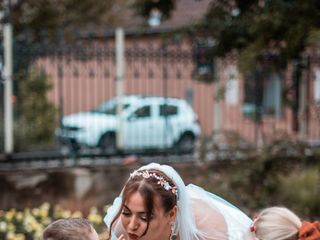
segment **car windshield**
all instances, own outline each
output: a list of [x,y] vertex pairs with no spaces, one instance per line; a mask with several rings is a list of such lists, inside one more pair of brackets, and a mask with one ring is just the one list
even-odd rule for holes
[[[117,108],[116,101],[110,101],[108,102],[103,104],[97,107],[96,109],[92,110],[92,112],[101,113],[111,115],[116,115]],[[123,109],[129,108],[130,104],[123,104]]]

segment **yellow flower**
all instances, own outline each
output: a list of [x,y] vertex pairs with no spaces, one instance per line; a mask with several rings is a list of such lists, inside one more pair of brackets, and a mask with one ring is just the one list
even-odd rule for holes
[[40,208],[39,214],[41,218],[47,218],[49,214],[49,213],[48,209],[42,208]]
[[71,211],[69,210],[65,210],[67,211],[63,211],[62,214],[62,218],[70,218],[71,216]]
[[89,214],[88,217],[88,219],[91,223],[96,224],[101,224],[102,222],[102,217],[100,215],[96,214]]
[[16,228],[14,224],[10,222],[8,224],[8,231],[11,232],[15,232]]
[[13,238],[11,239],[16,240],[25,240],[25,238],[24,234],[18,233],[20,234],[13,234],[12,236]]
[[41,222],[43,226],[45,226],[49,225],[52,221],[52,219],[50,218],[46,218],[41,221]]
[[23,212],[19,211],[18,213],[17,211],[16,218],[19,222],[20,221],[23,219]]
[[74,211],[76,212],[72,213],[72,217],[77,218],[82,217],[83,216],[81,212],[79,211]]
[[35,231],[39,224],[38,223],[35,218],[31,215],[27,215],[24,220],[24,227],[26,231],[30,233]]
[[52,216],[56,219],[62,218],[63,212],[62,214],[63,211],[59,205],[56,205],[54,208],[54,216]]
[[40,207],[42,209],[44,209],[49,210],[50,208],[50,204],[48,202],[44,202]]
[[8,221],[12,221],[12,219],[14,216],[16,212],[16,210],[15,209],[11,209],[5,213],[5,217],[7,220]]
[[37,208],[33,208],[31,212],[34,216],[39,216],[40,214],[40,210]]
[[88,219],[91,223],[98,224],[102,223],[102,218],[98,213],[98,209],[96,207],[92,207],[90,210],[90,212],[88,216]]
[[12,232],[8,232],[7,235],[7,240],[14,240],[15,234]]

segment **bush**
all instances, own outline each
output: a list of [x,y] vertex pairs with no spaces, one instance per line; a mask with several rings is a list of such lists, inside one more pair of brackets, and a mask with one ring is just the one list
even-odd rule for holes
[[293,172],[287,176],[279,176],[279,185],[278,189],[281,194],[282,200],[287,203],[288,207],[294,209],[301,214],[307,217],[311,218],[315,216],[320,216],[320,202],[319,198],[320,190],[320,178],[319,169],[315,168],[311,168],[303,171],[298,170]]

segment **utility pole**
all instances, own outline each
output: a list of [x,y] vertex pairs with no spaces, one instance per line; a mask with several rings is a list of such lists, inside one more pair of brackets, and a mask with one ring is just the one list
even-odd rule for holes
[[123,106],[124,84],[124,60],[125,62],[124,55],[124,32],[123,28],[117,28],[116,31],[115,35],[116,45],[116,84],[117,106],[116,110],[118,119],[118,126],[116,138],[117,149],[122,149],[123,147],[123,123],[122,116]]
[[9,155],[12,154],[13,150],[13,106],[12,97],[13,95],[12,76],[12,29],[10,8],[11,8],[11,0],[4,0],[4,7],[5,9],[4,14],[5,20],[3,26],[3,31],[4,53],[4,129],[5,145],[4,147],[5,153]]

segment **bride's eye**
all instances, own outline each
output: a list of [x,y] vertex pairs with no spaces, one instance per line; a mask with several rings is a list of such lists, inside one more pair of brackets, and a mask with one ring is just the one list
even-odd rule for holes
[[127,210],[124,210],[120,213],[125,216],[130,216],[131,214],[131,212]]
[[147,222],[148,220],[146,215],[141,215],[140,218],[142,221]]

